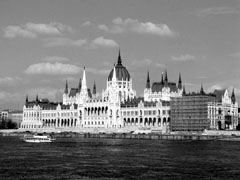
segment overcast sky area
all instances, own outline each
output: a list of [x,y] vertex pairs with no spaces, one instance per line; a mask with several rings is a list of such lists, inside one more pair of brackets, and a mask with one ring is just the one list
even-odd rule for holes
[[107,77],[117,60],[118,52],[120,47],[124,66],[126,66],[133,80],[133,87],[137,92],[137,96],[142,96],[146,83],[147,71],[149,70],[151,82],[160,81],[162,72],[167,70],[169,81],[177,82],[179,72],[182,76],[182,80],[187,92],[199,91],[202,82],[205,91],[210,92],[216,89],[228,88],[231,94],[233,87],[239,103],[240,97],[240,15],[240,0],[128,0],[0,0],[0,7],[0,102],[0,109],[22,109],[27,94],[30,100],[34,100],[37,93],[40,98],[47,98],[52,101],[61,101],[66,79],[71,87],[77,87],[84,66],[86,67],[87,85],[92,89],[95,80],[97,89],[100,94],[106,87]]

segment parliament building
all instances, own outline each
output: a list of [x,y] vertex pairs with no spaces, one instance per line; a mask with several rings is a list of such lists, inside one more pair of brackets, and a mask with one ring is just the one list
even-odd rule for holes
[[36,129],[51,128],[64,130],[73,129],[87,129],[91,128],[96,129],[122,129],[126,128],[130,129],[147,128],[158,129],[160,132],[166,130],[170,122],[170,101],[171,97],[181,97],[185,90],[182,84],[181,76],[180,73],[178,83],[168,81],[167,71],[164,72],[159,82],[150,83],[149,72],[147,75],[146,87],[144,91],[144,97],[136,97],[136,91],[132,88],[133,81],[129,72],[123,64],[121,56],[119,52],[117,63],[110,72],[107,79],[107,87],[102,92],[100,96],[96,91],[96,87],[95,82],[92,91],[88,88],[85,68],[84,68],[82,77],[79,82],[78,86],[75,88],[68,88],[68,84],[66,81],[65,89],[63,94],[61,103],[53,103],[46,99],[38,99],[38,95],[34,101],[29,101],[27,95],[23,111],[23,120],[21,126],[22,129]]

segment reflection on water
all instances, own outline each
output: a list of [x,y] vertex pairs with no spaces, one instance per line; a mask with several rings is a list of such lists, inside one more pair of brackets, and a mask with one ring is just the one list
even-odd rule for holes
[[8,180],[13,179],[74,179],[239,179],[240,171],[239,172],[240,148],[238,142],[210,141],[184,141],[142,140],[98,139],[71,139],[71,141],[63,141],[59,140],[54,143],[42,143],[38,144],[28,143],[24,143],[17,137],[0,137],[0,179],[4,179]]

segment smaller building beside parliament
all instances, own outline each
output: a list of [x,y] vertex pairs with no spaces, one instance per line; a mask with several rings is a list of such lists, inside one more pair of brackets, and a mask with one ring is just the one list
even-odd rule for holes
[[144,97],[136,97],[136,92],[132,87],[132,79],[127,69],[123,66],[120,51],[119,52],[117,63],[110,72],[107,81],[107,86],[98,97],[95,82],[92,91],[88,88],[85,67],[81,78],[76,88],[68,88],[68,83],[66,82],[63,98],[61,103],[56,103],[50,102],[46,99],[38,99],[38,95],[34,101],[29,101],[27,95],[25,104],[23,108],[23,120],[21,124],[21,129],[38,129],[51,128],[63,130],[104,129],[110,129],[113,131],[124,129],[134,130],[144,128],[148,128],[155,129],[160,132],[167,132],[169,129],[173,131],[201,131],[205,129],[235,129],[238,123],[238,106],[233,90],[231,98],[227,90],[223,91],[216,91],[211,94],[205,94],[202,87],[199,94],[186,94],[185,89],[182,83],[181,74],[179,74],[179,79],[177,83],[168,81],[167,71],[163,73],[161,79],[157,82],[150,83],[149,72],[147,75],[146,87],[144,91]]

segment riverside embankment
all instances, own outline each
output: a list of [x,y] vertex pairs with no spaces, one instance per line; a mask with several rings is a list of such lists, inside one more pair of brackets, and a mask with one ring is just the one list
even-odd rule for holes
[[[74,138],[96,138],[115,139],[128,139],[157,140],[217,140],[223,138],[224,138],[224,136],[216,135],[206,135],[186,134],[152,134],[154,133],[146,134],[142,134],[122,133],[112,133],[108,134],[104,133],[86,133],[66,132],[62,132],[60,133],[43,133],[45,134],[49,134],[53,135],[56,139],[61,138],[67,138],[65,139]],[[6,132],[1,131],[0,134],[2,136],[18,136],[20,137],[27,133],[25,132],[11,131],[4,131]],[[26,132],[28,133],[35,133],[33,132]]]

